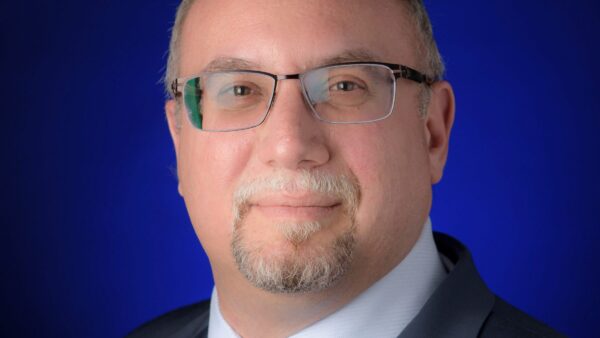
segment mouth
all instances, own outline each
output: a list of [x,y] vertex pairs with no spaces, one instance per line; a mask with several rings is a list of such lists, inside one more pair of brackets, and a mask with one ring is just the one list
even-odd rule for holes
[[305,195],[303,196],[265,196],[253,201],[249,204],[250,210],[256,210],[265,217],[274,218],[282,218],[304,220],[310,221],[328,217],[342,207],[341,201],[332,199],[325,196],[311,196]]

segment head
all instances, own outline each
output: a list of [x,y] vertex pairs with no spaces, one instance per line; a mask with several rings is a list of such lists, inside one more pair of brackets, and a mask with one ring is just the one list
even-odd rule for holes
[[226,0],[183,0],[173,30],[166,80],[168,88],[176,77],[192,76],[217,65],[221,69],[244,67],[275,74],[295,74],[336,61],[373,61],[402,64],[418,70],[439,81],[429,85],[398,79],[392,114],[383,120],[361,124],[328,124],[316,118],[302,93],[299,80],[279,81],[275,98],[263,123],[251,129],[228,132],[207,132],[196,129],[186,118],[182,102],[174,97],[166,102],[167,117],[177,156],[179,190],[185,201],[193,226],[209,257],[217,285],[249,284],[271,292],[315,292],[329,289],[341,280],[359,274],[379,278],[405,257],[417,239],[431,207],[431,186],[441,179],[447,155],[449,135],[454,115],[454,100],[450,84],[441,80],[443,67],[422,2],[413,0],[343,1],[292,0],[287,2]]

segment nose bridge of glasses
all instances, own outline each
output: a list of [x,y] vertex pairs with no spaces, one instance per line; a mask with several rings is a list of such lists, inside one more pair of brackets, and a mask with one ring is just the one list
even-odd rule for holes
[[295,79],[300,79],[300,74],[298,73],[296,74],[278,75],[276,75],[276,78],[279,82],[280,80]]
[[303,74],[298,73],[294,74],[278,75],[273,76],[277,79],[277,83],[274,89],[273,98],[273,102],[271,103],[271,107],[273,104],[277,99],[278,83],[283,80],[300,80],[300,83],[302,95],[304,102],[306,105],[306,107],[312,111],[313,110],[311,106],[310,102],[306,96],[305,88],[304,87]]
[[[277,83],[284,80],[300,80],[300,84],[302,91],[303,95],[305,95],[304,83],[303,78],[303,74],[297,73],[296,74],[276,75],[275,74],[276,81]],[[276,98],[277,94],[277,88],[278,84],[276,84],[274,95]],[[309,101],[305,103],[309,104]]]

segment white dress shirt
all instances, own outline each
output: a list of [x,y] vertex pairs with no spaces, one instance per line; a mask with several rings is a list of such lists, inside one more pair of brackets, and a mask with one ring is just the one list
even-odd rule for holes
[[[446,271],[441,261],[436,248],[431,227],[431,221],[427,219],[419,238],[410,252],[395,268],[349,303],[337,311],[294,334],[290,338],[329,337],[343,337],[347,338],[360,337],[397,337],[408,324],[418,313],[422,307],[446,275]],[[217,291],[215,287],[212,292],[208,338],[240,338],[222,316],[219,307]]]

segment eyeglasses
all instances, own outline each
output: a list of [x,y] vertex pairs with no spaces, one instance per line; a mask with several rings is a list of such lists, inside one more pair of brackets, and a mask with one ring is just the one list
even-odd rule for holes
[[374,122],[387,118],[392,112],[396,98],[396,80],[402,78],[429,85],[433,83],[433,79],[411,68],[402,65],[374,62],[352,62],[319,67],[299,74],[279,75],[253,70],[240,70],[205,72],[195,76],[175,79],[171,86],[172,91],[176,98],[182,97],[189,120],[193,126],[203,131],[220,132],[243,130],[258,126],[265,120],[275,98],[278,81],[290,79],[299,79],[304,97],[316,118],[327,123],[340,124],[350,124]]

